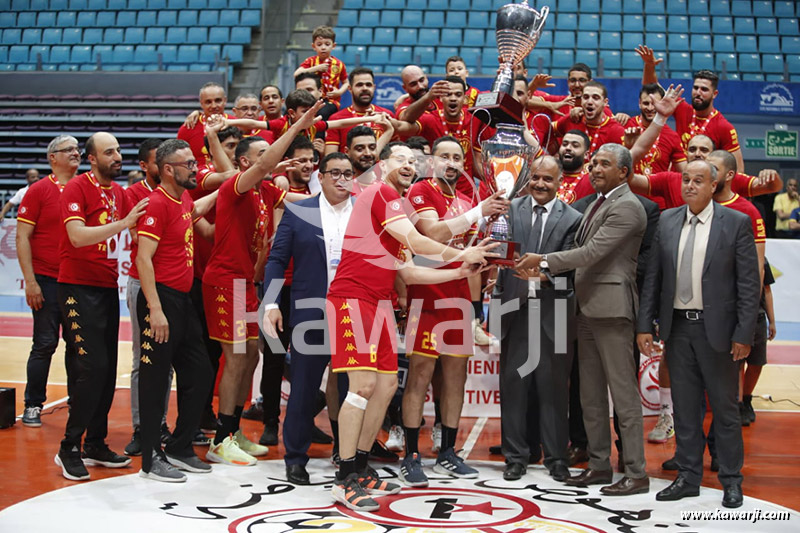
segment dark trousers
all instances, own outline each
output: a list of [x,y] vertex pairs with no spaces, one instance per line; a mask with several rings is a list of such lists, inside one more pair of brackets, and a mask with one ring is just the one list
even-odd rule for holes
[[119,299],[117,287],[109,288],[59,283],[57,293],[63,319],[68,325],[68,342],[73,352],[67,352],[68,361],[67,367],[74,376],[71,380],[70,407],[64,438],[61,443],[62,448],[69,450],[76,446],[80,450],[82,435],[86,433],[86,444],[98,446],[104,443],[108,431],[108,416],[115,390],[118,351],[119,313]]
[[[307,452],[311,444],[311,438],[315,415],[318,411],[318,395],[322,378],[326,367],[330,360],[330,355],[318,355],[302,353],[293,345],[291,355],[290,375],[291,387],[283,428],[283,441],[286,452],[284,457],[286,465],[298,464],[305,465],[308,461]],[[305,340],[309,345],[318,346],[324,346],[324,333],[320,330],[310,330],[306,333]],[[325,352],[329,354],[329,347],[325,347]]]
[[720,468],[718,478],[724,487],[742,482],[743,446],[740,415],[738,408],[738,377],[739,363],[734,361],[730,353],[715,351],[707,341],[703,321],[691,321],[675,316],[671,334],[666,344],[666,358],[671,380],[676,440],[676,459],[680,472],[691,484],[699,486],[702,480],[702,466],[705,443],[703,432],[703,422],[704,416],[703,397],[706,390],[715,421],[714,431]]
[[[569,381],[569,408],[568,413],[570,446],[578,447],[585,450],[588,446],[588,440],[583,420],[583,413],[580,398],[580,390],[579,357],[573,357]],[[572,345],[573,354],[577,353],[577,340]]]
[[[190,295],[195,314],[200,322],[202,339],[208,355],[212,371],[212,383],[214,383],[219,369],[220,359],[222,355],[222,351],[221,344],[217,341],[209,338],[206,320],[205,317],[202,293],[202,281],[198,278],[194,278]],[[212,406],[214,393],[214,388],[210,387],[203,409],[213,412]],[[180,389],[178,392],[180,396]]]
[[37,274],[35,278],[41,289],[44,301],[41,309],[32,311],[33,315],[33,342],[27,364],[27,381],[24,396],[25,407],[42,407],[46,401],[46,389],[52,356],[57,348],[61,332],[66,343],[65,363],[67,367],[67,388],[70,395],[70,380],[74,377],[68,366],[76,360],[72,345],[68,341],[68,330],[62,317],[59,305],[57,280],[51,277]]
[[[265,424],[277,425],[280,415],[281,384],[284,373],[286,352],[273,352],[265,341],[264,346],[260,390],[263,400],[263,420]],[[288,326],[290,322],[290,294],[291,286],[284,286],[281,291],[278,303],[282,315],[284,331],[279,333],[279,339],[284,348],[288,349],[291,341],[292,328]]]
[[156,289],[169,326],[169,334],[167,342],[157,344],[149,327],[150,319],[146,298],[141,290],[138,295],[137,316],[141,329],[140,339],[141,353],[139,372],[140,420],[142,446],[142,469],[149,473],[152,463],[152,452],[160,450],[160,426],[164,411],[164,399],[169,387],[170,368],[174,368],[177,378],[178,394],[178,417],[172,436],[166,446],[166,452],[178,456],[194,456],[191,442],[200,422],[205,400],[212,385],[212,368],[202,337],[202,330],[189,293],[184,293],[156,283]]

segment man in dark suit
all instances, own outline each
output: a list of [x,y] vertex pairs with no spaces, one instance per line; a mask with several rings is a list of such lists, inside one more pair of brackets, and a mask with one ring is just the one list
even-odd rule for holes
[[[506,458],[505,480],[517,480],[525,473],[531,452],[528,441],[528,416],[520,405],[528,405],[531,394],[535,395],[531,406],[539,410],[539,432],[544,451],[544,465],[556,481],[563,481],[569,477],[567,456],[568,434],[568,383],[573,354],[574,327],[559,329],[558,324],[574,325],[575,303],[571,273],[553,283],[547,278],[524,280],[515,277],[513,271],[504,269],[499,274],[493,297],[499,299],[501,304],[514,300],[518,301],[520,310],[501,320],[500,391],[501,395],[502,451]],[[555,197],[563,175],[559,161],[551,156],[543,156],[534,162],[527,195],[512,201],[510,217],[511,240],[521,243],[521,253],[550,253],[573,248],[577,229],[582,215]],[[538,364],[529,361],[529,342],[538,343]],[[566,302],[566,309],[556,312],[556,301]],[[536,317],[533,323],[534,330],[529,332],[529,319]]]
[[[306,308],[297,306],[298,301],[310,298],[324,298],[335,273],[341,253],[345,229],[352,210],[350,191],[353,175],[352,166],[346,155],[336,152],[325,157],[320,164],[319,178],[322,189],[321,194],[294,204],[287,208],[278,228],[265,271],[265,287],[275,280],[282,280],[290,259],[294,259],[294,272],[291,294],[290,327],[295,329],[295,337],[306,342],[292,342],[292,361],[290,368],[291,393],[289,397],[283,429],[287,478],[294,484],[309,484],[309,477],[305,467],[308,461],[307,451],[311,443],[316,400],[321,380],[330,357],[303,352],[304,345],[315,347],[324,346],[324,331],[309,324],[324,324],[324,313],[320,306]],[[274,339],[284,327],[282,315],[276,302],[267,302],[264,324],[265,333]]]
[[575,289],[579,311],[577,323],[578,331],[581,400],[589,445],[589,466],[580,475],[567,479],[567,484],[577,486],[612,483],[613,475],[610,462],[611,439],[609,426],[607,391],[609,387],[621,424],[625,469],[625,476],[617,482],[601,489],[604,495],[618,496],[649,492],[649,480],[645,471],[642,413],[631,342],[638,303],[636,284],[636,269],[637,259],[646,224],[644,209],[626,183],[633,166],[630,152],[620,145],[608,143],[601,146],[592,158],[591,181],[599,196],[583,218],[577,233],[575,249],[546,254],[525,254],[515,268],[523,275],[535,274],[541,269],[555,275],[575,269]]
[[738,405],[738,377],[740,361],[749,355],[757,316],[760,284],[758,262],[751,221],[747,215],[722,206],[711,200],[718,181],[716,169],[705,161],[693,161],[683,173],[682,196],[687,205],[663,211],[646,278],[637,328],[637,341],[642,352],[648,355],[652,349],[653,320],[658,318],[660,336],[666,347],[666,359],[672,382],[679,474],[674,482],[655,496],[658,501],[671,501],[699,494],[704,446],[702,399],[706,391],[713,411],[720,469],[718,477],[724,489],[723,506],[734,508],[742,505],[742,481],[743,445]]

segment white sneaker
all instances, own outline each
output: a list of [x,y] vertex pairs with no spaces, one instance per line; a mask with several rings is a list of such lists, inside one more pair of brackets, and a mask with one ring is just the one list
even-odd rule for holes
[[431,448],[432,452],[437,453],[441,450],[442,434],[442,428],[440,423],[438,423],[433,426],[431,434],[432,446]]
[[648,435],[648,441],[655,443],[662,443],[666,442],[675,435],[674,426],[673,416],[666,410],[661,410],[656,426],[651,431]]
[[240,429],[233,435],[234,440],[238,443],[240,449],[251,456],[255,457],[264,456],[269,452],[269,448],[266,446],[252,442],[246,437]]
[[404,433],[402,428],[397,425],[392,425],[389,431],[389,437],[385,444],[387,449],[391,450],[389,451],[399,452],[403,451],[404,447]]
[[254,466],[258,461],[252,456],[240,449],[238,442],[231,436],[227,436],[223,441],[218,444],[211,443],[205,458],[209,461],[237,466]]
[[474,344],[481,346],[489,346],[491,343],[491,339],[485,331],[482,326],[480,319],[475,318],[473,322],[473,330]]

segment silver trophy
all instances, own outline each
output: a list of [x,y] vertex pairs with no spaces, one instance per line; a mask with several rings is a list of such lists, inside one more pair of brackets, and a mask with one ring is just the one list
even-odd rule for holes
[[477,117],[493,125],[500,123],[522,123],[522,107],[513,97],[513,70],[530,52],[538,42],[546,19],[549,13],[549,7],[545,6],[538,11],[528,6],[528,1],[524,0],[521,4],[506,4],[497,11],[496,30],[496,40],[501,61],[500,71],[494,82],[490,92],[478,95],[473,110],[484,109],[489,113],[474,113]]

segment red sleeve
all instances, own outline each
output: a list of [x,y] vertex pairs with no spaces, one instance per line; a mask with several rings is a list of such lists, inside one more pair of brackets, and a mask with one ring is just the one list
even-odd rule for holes
[[670,159],[672,163],[677,163],[687,161],[686,154],[681,146],[680,139],[675,131],[670,128],[669,133],[667,138],[668,140],[671,153],[670,155]]
[[377,190],[372,202],[371,209],[371,214],[374,219],[379,221],[382,226],[399,219],[407,217],[403,203],[403,199],[399,195],[393,188],[387,185],[381,185],[381,187]]
[[313,127],[316,131],[317,132],[325,132],[328,128],[328,124],[325,120],[321,120],[314,123]]
[[341,68],[338,80],[339,87],[343,84],[348,81],[346,66],[343,61],[339,60],[339,61]]
[[261,185],[260,192],[266,205],[273,209],[280,206],[286,196],[287,192],[276,186],[271,182],[263,181]]
[[121,219],[127,216],[132,209],[138,202],[133,202],[126,193],[125,189],[115,183],[114,188],[115,201],[120,201],[119,218]]
[[416,134],[425,138],[432,147],[433,142],[439,137],[438,130],[439,123],[437,117],[426,111],[414,124],[418,126],[418,131]]
[[86,223],[85,208],[85,198],[82,189],[76,179],[83,179],[82,175],[72,179],[67,185],[62,193],[60,201],[61,218],[65,224],[71,220],[80,220]]
[[431,210],[436,211],[435,207],[431,201],[429,191],[434,191],[426,181],[420,181],[413,185],[409,190],[406,196],[410,202],[413,213],[418,213]]
[[341,134],[344,129],[342,128],[338,128],[327,131],[325,139],[325,144],[335,146],[338,150],[341,143]]
[[284,116],[277,119],[267,121],[267,129],[270,131],[279,133],[286,124],[288,119]]
[[668,191],[669,173],[656,173],[651,175],[647,178],[649,183],[648,196],[653,196],[666,198],[668,195]]
[[[18,209],[17,220],[34,226],[37,224],[41,211],[41,195],[42,187],[35,187],[31,186],[23,198]],[[48,178],[43,178],[47,180]]]
[[316,56],[311,56],[307,58],[300,64],[300,68],[304,68],[305,69],[309,68],[313,66],[313,61]]
[[554,127],[555,132],[561,137],[566,134],[566,132],[574,128],[577,124],[571,121],[570,117],[567,115],[560,118],[555,122]]
[[752,192],[751,188],[756,178],[755,176],[751,176],[740,173],[736,173],[731,182],[731,188],[733,192],[741,196],[748,197],[752,197]]
[[137,226],[137,232],[140,236],[144,235],[156,241],[160,241],[165,229],[165,225],[168,221],[164,202],[151,202],[148,206],[144,215],[140,217]]
[[723,119],[718,122],[717,133],[718,149],[723,149],[732,153],[740,150],[737,131],[736,130],[731,123]]

